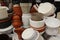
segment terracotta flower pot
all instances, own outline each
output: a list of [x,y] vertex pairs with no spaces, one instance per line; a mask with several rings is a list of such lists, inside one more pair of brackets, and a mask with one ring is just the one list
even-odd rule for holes
[[22,16],[22,11],[20,5],[16,4],[14,5],[13,6],[13,10],[14,14],[21,16]]

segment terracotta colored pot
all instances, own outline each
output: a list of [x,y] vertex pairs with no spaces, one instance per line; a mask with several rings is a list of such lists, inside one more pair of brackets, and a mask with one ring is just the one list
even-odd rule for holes
[[22,11],[20,5],[16,4],[14,5],[13,6],[13,10],[14,14],[21,16],[22,16]]
[[28,14],[30,10],[32,4],[30,3],[20,3],[20,4],[23,14]]

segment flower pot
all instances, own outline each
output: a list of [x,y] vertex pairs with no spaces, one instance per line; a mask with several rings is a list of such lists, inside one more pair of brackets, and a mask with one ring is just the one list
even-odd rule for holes
[[29,13],[30,9],[32,4],[30,3],[20,3],[20,4],[23,14],[25,14]]
[[[39,5],[38,8],[38,12],[44,14],[46,16],[50,16],[48,15],[54,14],[54,13],[56,9],[54,5],[50,3],[46,2],[44,3]],[[48,6],[47,7],[47,5],[48,5]]]
[[58,29],[60,25],[60,20],[57,19],[52,17],[48,17],[45,21],[47,29],[46,28],[46,33],[49,35],[56,35],[58,33]]
[[40,21],[34,21],[30,19],[30,26],[34,27],[35,28],[39,28],[44,26],[45,24],[44,25],[44,20]]
[[4,19],[8,17],[8,13],[7,12],[8,8],[4,6],[0,6],[0,19]]
[[[23,30],[22,37],[23,39],[26,40],[44,40],[43,37],[39,34],[40,33],[36,31],[31,28],[26,29],[24,32]],[[27,36],[27,37],[26,38],[26,36]]]

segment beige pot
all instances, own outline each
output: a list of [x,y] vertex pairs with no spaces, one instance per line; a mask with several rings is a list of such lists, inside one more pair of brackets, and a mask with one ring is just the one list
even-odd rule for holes
[[8,13],[7,12],[8,8],[4,6],[0,6],[0,19],[4,19],[8,17]]
[[29,13],[30,9],[32,4],[30,3],[20,3],[21,9],[22,7],[22,12],[25,13]]

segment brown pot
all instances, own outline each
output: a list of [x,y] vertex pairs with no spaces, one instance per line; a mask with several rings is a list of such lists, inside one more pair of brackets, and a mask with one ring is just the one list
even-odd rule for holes
[[13,10],[14,14],[21,16],[22,16],[22,11],[20,5],[16,4],[14,5],[13,6]]

